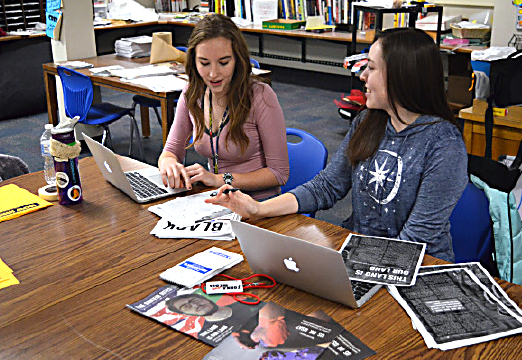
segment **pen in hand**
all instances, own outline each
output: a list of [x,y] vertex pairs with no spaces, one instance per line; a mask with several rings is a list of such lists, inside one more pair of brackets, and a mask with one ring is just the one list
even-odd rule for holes
[[[228,188],[224,190],[223,189],[223,194],[227,194],[231,192],[235,192],[241,190],[238,188]],[[217,192],[215,191],[211,193],[210,196],[213,197],[217,196]]]

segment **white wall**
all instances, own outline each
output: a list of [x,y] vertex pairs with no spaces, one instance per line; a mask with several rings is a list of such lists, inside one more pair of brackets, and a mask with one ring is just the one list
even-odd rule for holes
[[[516,7],[512,4],[511,0],[496,0],[494,10],[494,21],[492,29],[491,46],[507,46],[509,41],[515,32],[517,34],[516,25]],[[518,34],[522,34],[519,31]]]
[[470,16],[474,14],[486,11],[491,11],[491,15],[493,15],[493,6],[486,6],[464,5],[444,5],[443,15],[447,16],[460,15],[464,18],[469,19]]

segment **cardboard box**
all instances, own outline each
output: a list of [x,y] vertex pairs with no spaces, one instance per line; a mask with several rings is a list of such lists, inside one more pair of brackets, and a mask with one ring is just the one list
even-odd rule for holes
[[276,20],[271,20],[263,21],[262,26],[265,29],[270,29],[289,30],[293,30],[297,29],[301,26],[304,26],[306,23],[306,21],[295,20],[281,19],[274,19]]

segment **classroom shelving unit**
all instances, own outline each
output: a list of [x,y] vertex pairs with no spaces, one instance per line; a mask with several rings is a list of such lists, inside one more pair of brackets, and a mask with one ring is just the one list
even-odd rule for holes
[[372,6],[353,5],[352,24],[352,40],[351,44],[352,50],[352,54],[356,54],[357,37],[356,33],[357,25],[359,22],[359,13],[375,13],[375,29],[376,33],[382,30],[383,22],[383,14],[399,14],[401,13],[408,14],[408,27],[415,27],[415,23],[420,13],[425,15],[425,14],[434,12],[438,14],[438,18],[436,34],[436,42],[440,46],[442,21],[443,6],[437,6],[426,7],[418,6],[410,6],[398,8],[388,8]]
[[0,0],[0,26],[6,31],[26,30],[26,29],[35,27],[36,22],[41,22],[45,23],[45,10],[46,0]]

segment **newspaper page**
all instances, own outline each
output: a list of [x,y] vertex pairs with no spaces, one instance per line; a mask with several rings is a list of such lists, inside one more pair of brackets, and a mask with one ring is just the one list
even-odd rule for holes
[[236,359],[247,360],[270,359],[299,359],[314,360],[318,358],[338,335],[343,331],[343,327],[333,321],[327,321],[295,312],[271,302],[267,304],[259,311],[258,316],[254,316],[250,321],[241,327],[239,331],[234,333],[204,357],[204,360],[229,360]]
[[402,240],[379,237],[350,234],[343,244],[340,250],[350,279],[379,284],[402,286],[410,286],[415,284],[416,276],[423,259],[426,246],[426,244]]
[[443,270],[419,274],[415,285],[411,287],[404,287],[388,286],[389,292],[405,310],[411,318],[414,326],[421,334],[429,348],[437,348],[441,350],[447,350],[479,343],[522,332],[522,317],[510,309],[495,297],[470,270],[461,268]]
[[164,324],[173,329],[191,336],[207,344],[215,347],[224,339],[249,321],[265,304],[247,305],[240,302],[228,295],[210,295],[203,293],[200,288],[191,293],[179,294],[176,287],[166,286],[157,290],[146,298],[142,300],[126,306],[140,314]]
[[428,266],[421,266],[419,269],[419,274],[441,270],[465,268],[471,271],[479,279],[481,283],[489,289],[491,293],[509,309],[522,316],[522,310],[514,301],[510,299],[508,295],[491,276],[487,270],[478,262],[471,262],[467,263],[463,263]]

